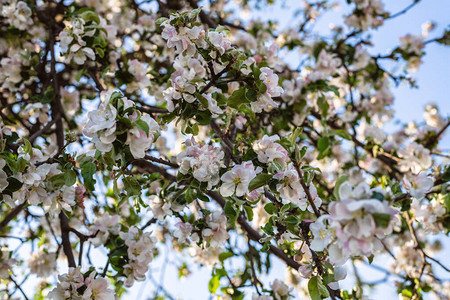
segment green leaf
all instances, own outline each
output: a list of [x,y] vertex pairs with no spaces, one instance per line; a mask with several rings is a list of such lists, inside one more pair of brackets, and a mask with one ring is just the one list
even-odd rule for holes
[[19,172],[23,172],[25,169],[27,165],[27,161],[23,158],[22,157],[17,161],[17,165],[16,165],[18,173]]
[[56,95],[54,91],[53,86],[49,86],[46,90],[44,94],[44,96],[41,101],[43,103],[49,103],[53,101]]
[[66,179],[64,178],[66,177],[64,173],[60,173],[62,174],[59,174],[52,176],[49,180],[52,184],[55,187],[59,187],[65,184]]
[[281,209],[280,211],[282,214],[287,211],[287,210],[291,208],[291,207],[290,203],[286,203],[288,204],[284,204]]
[[104,51],[103,49],[99,47],[95,47],[95,49],[100,58],[104,58]]
[[330,143],[329,138],[327,137],[321,137],[320,139],[319,137],[318,144],[318,148],[319,152],[323,152],[329,147]]
[[5,188],[5,192],[6,190],[11,193],[12,195],[12,193],[18,191],[22,186],[24,184],[17,179],[13,177],[8,177],[7,180],[8,184],[6,189]]
[[297,127],[294,131],[290,136],[289,138],[292,145],[296,144],[297,138],[299,137],[303,130],[303,127]]
[[101,35],[96,35],[94,39],[94,46],[100,46],[101,48],[105,48],[107,46],[107,42],[104,36],[100,34]]
[[218,25],[215,30],[217,32],[225,32],[227,35],[230,31],[231,30],[227,27],[222,25]]
[[176,113],[172,112],[173,113],[165,114],[161,119],[165,125],[166,124],[167,124],[171,122],[177,117]]
[[141,191],[141,186],[137,179],[131,176],[129,176],[124,178],[123,179],[124,187],[126,191],[128,196],[139,195],[140,195]]
[[86,21],[86,22],[91,21],[93,21],[97,23],[98,24],[100,24],[100,19],[98,15],[93,11],[89,10],[87,10],[80,14],[80,17]]
[[214,275],[210,280],[208,286],[209,291],[213,294],[215,294],[216,290],[219,288],[220,284],[220,276],[218,275]]
[[134,77],[130,72],[122,70],[118,70],[115,72],[115,76],[119,81],[119,86],[123,84],[127,84],[132,82],[134,79]]
[[77,177],[75,172],[73,170],[69,170],[64,173],[65,175],[65,185],[68,186],[73,186],[76,182]]
[[317,101],[318,106],[323,117],[325,118],[328,114],[329,107],[330,107],[325,97],[320,97]]
[[431,291],[432,289],[433,288],[429,285],[425,283],[425,284],[422,288],[423,292],[427,293]]
[[195,96],[204,107],[207,108],[209,107],[208,102],[208,100],[202,95],[198,92],[195,92]]
[[270,248],[270,246],[269,242],[266,242],[261,249],[262,252],[268,252]]
[[227,201],[227,202],[224,207],[224,212],[225,216],[230,217],[228,218],[233,218],[237,216],[237,213],[232,204],[230,201]]
[[372,215],[374,219],[377,226],[377,227],[386,228],[389,224],[391,220],[391,216],[389,214],[379,213],[372,213]]
[[30,154],[28,155],[32,155],[32,146],[30,142],[28,141],[29,140],[24,138],[24,152]]
[[84,68],[82,69],[76,73],[75,79],[77,82],[80,81],[81,78],[84,74],[86,70]]
[[322,280],[319,280],[319,289],[320,293],[323,298],[327,298],[331,296],[330,295],[326,287],[322,282]]
[[284,221],[287,223],[292,224],[296,224],[300,222],[300,220],[294,216],[288,216]]
[[254,220],[253,219],[253,210],[251,206],[245,205],[243,207],[247,216],[247,219],[250,221]]
[[231,252],[224,252],[220,254],[219,255],[219,261],[222,262],[227,259],[235,255]]
[[269,223],[266,223],[264,227],[262,227],[262,229],[265,233],[269,235],[273,235],[274,234],[273,227],[272,223],[271,222],[267,222]]
[[238,109],[242,104],[248,103],[248,102],[245,96],[245,88],[243,87],[233,92],[231,96],[228,99],[228,106]]
[[81,177],[82,175],[84,181],[84,185],[88,190],[93,191],[94,189],[94,185],[96,182],[96,181],[93,177],[96,171],[96,165],[92,162],[86,162],[81,168]]
[[139,119],[135,121],[135,124],[137,128],[145,132],[148,138],[149,134],[149,127],[148,123],[141,119]]
[[347,140],[352,140],[352,136],[347,131],[340,129],[336,130],[334,130],[330,131],[330,134],[335,135],[337,135]]
[[157,26],[159,26],[164,22],[169,19],[165,17],[160,17],[162,18],[158,18],[155,23],[156,23]]
[[269,214],[272,215],[277,213],[278,212],[278,208],[272,203],[267,203],[264,207],[265,211]]
[[447,194],[444,199],[444,204],[447,210],[447,212],[450,212],[450,194]]
[[120,135],[118,134],[124,133],[133,127],[132,123],[131,122],[128,118],[120,116],[117,116],[118,121],[121,126],[119,127],[121,132],[122,133],[116,133],[116,134]]
[[322,137],[318,139],[318,146],[319,154],[317,158],[317,159],[321,159],[327,156],[331,149],[330,141],[329,137],[325,136]]
[[257,92],[253,89],[246,89],[245,93],[245,97],[248,102],[253,102],[257,100]]
[[208,202],[210,201],[208,197],[202,193],[200,192],[198,192],[197,195],[198,199],[204,202]]
[[321,300],[320,292],[318,284],[318,278],[319,277],[315,276],[311,278],[308,283],[308,291],[311,298],[311,300]]
[[408,298],[412,298],[413,294],[411,293],[413,292],[407,289],[403,289],[401,293],[402,296],[404,296]]
[[320,300],[324,298],[326,298],[330,296],[328,291],[323,283],[321,278],[317,276],[314,276],[309,280],[308,285],[308,289],[311,299],[312,300]]
[[256,189],[265,185],[271,178],[272,180],[272,175],[263,173],[259,173],[249,184],[249,192],[250,192]]
[[319,168],[311,166],[312,165],[305,165],[300,168],[306,172],[312,172],[310,171],[321,174],[321,170]]
[[257,154],[256,153],[253,149],[254,148],[249,148],[245,154],[242,158],[243,161],[247,161],[252,160],[256,158],[257,158]]
[[325,285],[335,281],[334,276],[334,269],[331,263],[325,261],[324,263],[323,261],[323,269],[324,269],[322,277],[323,279],[323,284]]
[[338,87],[333,85],[329,85],[324,88],[328,91],[329,91],[333,92],[338,98],[340,96]]
[[198,111],[196,115],[195,116],[196,121],[201,125],[206,125],[210,124],[211,120],[211,116],[212,116],[211,112],[209,110],[205,110],[203,111]]
[[187,203],[192,203],[196,198],[196,194],[193,189],[189,188],[189,190],[188,188],[185,194],[185,198]]
[[190,18],[191,20],[196,18],[199,13],[201,12],[202,8],[203,7],[198,7],[200,8],[197,8],[191,11],[190,14]]
[[186,126],[185,132],[186,134],[190,134],[197,135],[199,131],[199,128],[197,124],[192,124],[188,123]]
[[372,198],[382,201],[386,198],[385,197],[382,193],[377,192],[373,192],[372,194]]
[[257,83],[259,93],[262,94],[266,93],[267,89],[267,85],[262,81],[261,81]]

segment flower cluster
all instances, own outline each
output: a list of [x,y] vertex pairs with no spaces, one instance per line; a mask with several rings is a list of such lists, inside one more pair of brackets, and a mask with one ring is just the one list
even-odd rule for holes
[[214,211],[205,218],[206,224],[208,227],[202,230],[202,235],[207,244],[212,247],[216,247],[225,243],[229,236],[227,229],[227,218],[223,215],[221,211]]
[[[383,249],[382,244],[380,240],[392,232],[394,217],[398,211],[389,206],[387,202],[373,197],[379,195],[379,190],[370,188],[364,181],[356,186],[351,186],[348,182],[344,182],[339,188],[339,195],[340,201],[332,202],[329,208],[329,215],[323,215],[316,222],[310,226],[314,239],[311,244],[311,249],[315,251],[323,251],[328,245],[328,251],[331,261],[339,265],[343,264],[349,257],[360,256],[369,256]],[[324,223],[328,221],[328,226]]]
[[286,165],[289,159],[288,153],[277,141],[281,140],[278,135],[268,136],[264,135],[262,139],[256,140],[253,144],[253,150],[257,153],[258,159],[261,163],[267,164],[272,162],[276,162],[282,166]]
[[13,0],[14,1],[10,1],[9,5],[5,3],[4,5],[2,2],[1,13],[2,15],[9,24],[21,30],[25,30],[29,29],[32,24],[33,26],[32,11],[26,2]]
[[112,90],[101,94],[102,101],[98,109],[88,112],[88,120],[83,131],[84,135],[91,138],[97,150],[103,153],[111,151],[113,147],[113,142],[116,142],[117,137],[126,133],[126,138],[125,145],[128,145],[131,152],[134,158],[143,158],[146,152],[152,145],[157,132],[159,131],[159,126],[154,119],[147,115],[142,115],[136,108],[134,102],[125,97],[119,92]]
[[106,243],[106,242],[111,235],[119,235],[121,225],[119,224],[120,216],[116,215],[111,215],[108,213],[106,213],[101,216],[97,217],[94,222],[90,227],[90,232],[94,237],[90,239],[93,245],[97,247]]
[[170,202],[166,202],[162,199],[156,195],[151,195],[149,198],[149,207],[148,209],[153,212],[153,217],[156,218],[161,221],[167,216],[168,216],[172,215],[171,204]]
[[[68,186],[64,183],[62,186],[55,181],[62,172],[58,167],[57,163],[48,164],[46,163],[38,166],[31,166],[27,171],[20,175],[16,175],[18,180],[23,183],[22,187],[14,193],[12,198],[17,200],[14,204],[20,204],[26,201],[32,205],[42,205],[45,210],[51,214],[57,214],[61,209],[61,208],[67,211],[72,211],[72,206],[76,205],[75,198],[75,186]],[[39,150],[35,150],[38,157],[43,157]],[[32,159],[29,155],[27,159],[31,160]]]
[[223,164],[224,152],[218,148],[211,145],[198,144],[193,137],[192,139],[185,140],[186,150],[178,154],[177,159],[180,164],[179,172],[182,174],[188,174],[188,172],[192,172],[192,176],[200,182],[207,182],[207,189],[210,189],[219,183],[219,171]]
[[433,177],[432,179],[429,175],[428,177],[425,172],[420,172],[417,176],[413,176],[413,179],[411,180],[407,178],[404,178],[405,184],[406,189],[409,191],[410,195],[418,200],[422,200],[425,197],[426,193],[430,191],[434,184]]
[[115,298],[114,291],[109,288],[108,280],[102,277],[96,277],[96,271],[90,272],[88,276],[80,272],[81,266],[76,268],[69,268],[68,274],[58,275],[58,283],[56,288],[51,291],[48,295],[49,299],[58,300],[66,300],[70,299],[77,300],[114,300]]
[[402,50],[402,54],[407,61],[407,70],[411,72],[416,72],[422,63],[421,58],[424,54],[423,50],[425,46],[424,40],[424,36],[415,36],[408,34],[399,38],[401,44],[399,49]]
[[153,249],[155,246],[155,240],[149,233],[145,233],[133,226],[134,227],[129,228],[128,232],[120,232],[120,236],[124,241],[127,248],[128,260],[127,264],[123,266],[125,275],[126,277],[125,286],[130,287],[133,285],[135,280],[140,281],[145,280],[149,264],[153,259]]
[[[227,92],[231,95],[236,95],[236,102],[232,101],[231,106],[236,108],[242,104],[239,98],[244,98],[254,112],[259,113],[278,107],[278,103],[272,99],[282,95],[283,89],[279,84],[279,79],[272,69],[265,67],[260,68],[256,66],[260,60],[257,56],[243,59],[244,53],[238,52],[221,28],[207,32],[195,22],[199,11],[197,10],[188,15],[184,13],[173,14],[161,24],[163,30],[161,35],[167,42],[167,47],[175,50],[176,57],[173,66],[175,70],[171,75],[170,84],[163,93],[169,112],[184,107],[186,103],[200,105],[207,109],[215,116],[223,114],[223,98],[217,95]],[[246,87],[239,89],[238,82],[231,82],[226,91],[210,85],[223,74],[231,72],[234,67],[240,74],[235,76],[247,76],[246,78],[255,82],[258,87],[258,94]],[[275,51],[269,50],[267,56],[268,61],[272,60],[269,66],[276,65],[274,55]],[[204,79],[209,72],[212,81],[205,86]],[[237,59],[238,63],[234,64]]]
[[418,173],[427,169],[432,166],[432,159],[430,154],[430,150],[426,148],[422,145],[415,142],[411,142],[403,149],[399,149],[398,153],[400,158],[403,158],[399,163],[400,169],[402,172],[406,172],[410,171],[414,174],[418,174]]
[[96,57],[93,49],[87,45],[86,38],[92,38],[96,32],[95,26],[99,24],[93,21],[89,22],[94,26],[86,26],[86,21],[82,18],[75,18],[70,21],[66,22],[66,26],[64,30],[60,32],[59,36],[60,44],[62,52],[66,54],[66,60],[69,62],[73,60],[76,64],[81,65],[85,64],[87,59],[95,61]]
[[341,60],[334,54],[329,53],[325,50],[322,50],[319,54],[317,60],[314,70],[308,77],[312,81],[321,79],[325,79],[330,76],[335,74],[338,68],[341,64]]
[[150,85],[150,76],[148,73],[148,65],[143,63],[136,59],[134,59],[130,61],[129,60],[128,65],[129,65],[128,70],[130,74],[134,76],[135,80],[136,81],[130,82],[127,86],[127,91],[132,92],[139,90],[143,90],[144,89]]
[[348,26],[363,30],[367,30],[369,28],[376,28],[382,25],[384,21],[385,12],[384,9],[384,3],[380,0],[352,0],[351,2],[355,3],[356,5],[355,11],[351,14],[347,16],[345,22]]
[[39,252],[34,252],[28,262],[30,268],[30,272],[38,275],[44,277],[50,276],[51,274],[55,272],[56,268],[56,253],[49,253],[44,249],[39,249]]
[[291,169],[284,170],[274,175],[274,178],[278,179],[279,183],[277,185],[277,190],[280,194],[281,198],[286,202],[291,202],[299,206],[302,210],[306,210],[307,203],[306,194],[302,186],[297,172],[294,168],[289,168]]
[[[161,36],[167,41],[167,48],[175,48],[176,57],[174,63],[175,72],[172,73],[170,81],[172,85],[163,92],[164,98],[167,103],[169,111],[174,111],[177,102],[184,101],[188,103],[193,103],[198,98],[202,105],[204,105],[213,113],[221,114],[222,110],[217,105],[217,101],[211,97],[211,93],[203,93],[200,97],[197,93],[197,88],[201,87],[202,81],[206,74],[206,62],[203,56],[197,52],[197,48],[209,51],[209,55],[216,59],[218,51],[221,56],[230,46],[230,41],[223,37],[222,33],[212,32],[206,33],[202,27],[194,25],[198,12],[190,15],[188,24],[182,24],[185,26],[180,26],[180,15],[174,14],[170,16],[170,19],[164,21],[161,25],[163,29]],[[225,67],[213,61],[215,71],[219,72]],[[205,99],[206,103],[201,100]]]
[[0,278],[1,280],[6,279],[8,278],[10,274],[13,270],[13,268],[18,262],[16,259],[12,258],[12,253],[13,252],[8,250],[7,246],[3,245],[0,249]]
[[25,73],[24,70],[30,67],[30,61],[26,53],[17,52],[15,53],[11,53],[8,57],[3,57],[0,61],[0,78],[1,88],[7,91],[13,92],[17,91],[21,89],[27,84],[32,82],[34,78],[24,78]]
[[[281,140],[278,135],[270,136],[264,135],[262,139],[254,141],[253,149],[256,153],[259,162],[270,165],[274,163],[277,167],[277,171],[272,178],[279,180],[276,185],[276,189],[284,203],[292,203],[296,205],[303,211],[307,209],[311,212],[313,212],[313,208],[310,204],[307,198],[307,195],[301,183],[298,172],[294,167],[285,148],[280,144],[277,141]],[[314,205],[318,208],[322,205],[322,200],[318,195],[316,188],[311,184],[308,189]]]
[[274,108],[278,107],[278,103],[274,102],[273,97],[279,97],[284,92],[283,88],[278,85],[279,78],[270,68],[264,67],[260,69],[261,73],[258,78],[263,82],[266,87],[266,91],[262,94],[258,96],[258,101],[254,102],[250,104],[253,111],[257,113],[264,111],[268,111]]
[[411,206],[411,210],[414,214],[417,221],[422,225],[425,232],[430,233],[437,234],[442,232],[447,233],[449,232],[449,229],[444,227],[446,226],[440,221],[444,220],[447,213],[447,210],[445,204],[445,200],[443,196],[439,195],[438,197],[434,197],[430,200],[422,200],[422,201],[417,198],[412,201]]

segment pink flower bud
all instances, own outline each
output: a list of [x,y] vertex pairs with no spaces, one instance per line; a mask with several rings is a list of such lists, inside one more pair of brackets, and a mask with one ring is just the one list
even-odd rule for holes
[[262,60],[262,57],[261,56],[257,54],[258,55],[254,55],[253,59],[254,57],[255,60],[258,65]]

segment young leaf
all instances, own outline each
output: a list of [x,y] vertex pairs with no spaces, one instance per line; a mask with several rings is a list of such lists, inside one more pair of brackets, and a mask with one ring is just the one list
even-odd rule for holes
[[321,300],[320,292],[318,284],[318,278],[319,277],[315,276],[311,278],[308,283],[308,291],[311,298],[311,300]]
[[254,220],[253,219],[253,210],[251,206],[245,205],[243,207],[247,216],[247,219],[250,221]]
[[278,211],[277,207],[272,203],[267,203],[264,207],[265,211],[269,214],[272,215],[277,213]]
[[87,162],[89,163],[85,163],[81,168],[81,177],[82,175],[84,181],[84,185],[88,190],[93,191],[94,189],[94,185],[96,182],[96,181],[93,177],[96,171],[96,165],[92,162]]
[[256,189],[265,185],[271,178],[272,180],[272,175],[263,173],[259,174],[249,183],[249,192],[250,192]]
[[123,178],[124,187],[126,191],[128,196],[140,195],[141,191],[141,186],[137,179],[131,176]]
[[388,214],[380,213],[373,213],[372,215],[374,219],[377,226],[378,227],[385,228],[389,225],[391,218],[392,217]]
[[219,254],[219,260],[222,262],[227,259],[235,255],[231,252],[222,252],[224,253]]
[[330,134],[335,135],[337,135],[347,140],[352,140],[352,137],[349,132],[346,131],[341,129],[337,129],[339,130],[334,130],[330,131]]
[[144,131],[148,138],[149,132],[149,125],[144,120],[140,119],[139,119],[135,121],[135,124],[137,128],[143,131]]

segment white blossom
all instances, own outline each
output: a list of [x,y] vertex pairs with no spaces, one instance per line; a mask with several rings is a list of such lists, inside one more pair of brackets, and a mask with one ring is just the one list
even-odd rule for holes
[[220,192],[224,197],[228,197],[234,194],[238,197],[243,196],[249,192],[248,187],[250,181],[254,179],[258,173],[262,170],[259,166],[255,169],[252,162],[248,161],[249,162],[242,162],[242,164],[234,166],[231,170],[222,175],[221,179],[223,183],[221,184]]

